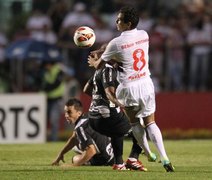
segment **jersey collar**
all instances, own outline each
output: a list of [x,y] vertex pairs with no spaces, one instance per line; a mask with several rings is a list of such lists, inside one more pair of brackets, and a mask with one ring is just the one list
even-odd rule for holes
[[134,29],[122,32],[121,35],[125,35],[132,34],[136,32],[137,32],[137,28]]

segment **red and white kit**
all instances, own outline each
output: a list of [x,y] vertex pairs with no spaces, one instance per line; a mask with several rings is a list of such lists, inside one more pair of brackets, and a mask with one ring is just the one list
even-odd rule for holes
[[120,84],[117,89],[116,94],[118,99],[123,105],[128,106],[136,106],[140,105],[142,110],[136,115],[139,117],[145,117],[155,112],[155,98],[154,87],[152,81],[150,77],[149,64],[149,58],[148,54],[149,46],[149,37],[146,31],[134,29],[132,30],[122,32],[120,36],[110,41],[104,53],[102,54],[101,59],[107,62],[112,59],[121,64],[118,73],[118,80]]

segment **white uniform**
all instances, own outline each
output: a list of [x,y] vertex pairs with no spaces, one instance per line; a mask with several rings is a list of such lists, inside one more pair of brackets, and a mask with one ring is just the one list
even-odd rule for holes
[[139,117],[145,117],[155,112],[155,96],[154,87],[152,81],[150,77],[149,64],[149,57],[148,53],[149,47],[149,38],[147,32],[142,30],[132,29],[134,30],[126,31],[122,32],[120,36],[110,41],[104,53],[102,54],[101,59],[107,62],[113,59],[121,64],[122,72],[118,71],[118,80],[120,84],[117,89],[116,94],[119,101],[126,106],[140,106],[141,111],[136,115]]

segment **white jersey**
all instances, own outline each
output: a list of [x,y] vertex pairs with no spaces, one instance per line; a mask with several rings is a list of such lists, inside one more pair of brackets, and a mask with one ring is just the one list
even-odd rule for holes
[[107,62],[111,60],[112,59],[120,63],[121,63],[121,69],[123,69],[123,71],[119,71],[118,74],[118,81],[121,83],[126,83],[136,81],[141,79],[145,77],[149,77],[150,76],[149,65],[148,66],[149,61],[149,57],[148,53],[149,47],[149,37],[146,31],[142,30],[132,29],[134,30],[126,31],[122,32],[120,36],[110,41],[104,53],[102,54],[101,59]]

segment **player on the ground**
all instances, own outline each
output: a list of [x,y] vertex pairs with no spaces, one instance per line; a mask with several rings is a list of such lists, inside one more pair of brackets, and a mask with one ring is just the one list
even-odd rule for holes
[[95,131],[90,127],[89,122],[87,117],[83,115],[83,109],[82,105],[80,101],[74,98],[70,98],[66,103],[64,109],[65,113],[65,117],[68,122],[75,125],[73,135],[69,138],[67,142],[60,152],[57,157],[52,163],[52,165],[59,165],[59,162],[62,161],[64,162],[64,155],[71,150],[76,146],[82,152],[72,158],[72,164],[67,164],[64,166],[77,166],[89,164],[90,165],[113,165],[114,161],[114,156],[113,151],[110,140],[109,138]]
[[118,80],[120,84],[119,85],[116,91],[116,96],[118,100],[118,104],[122,104],[124,108],[125,112],[129,119],[131,124],[133,133],[139,144],[141,145],[144,131],[140,123],[140,118],[142,118],[147,131],[150,138],[155,145],[160,155],[161,161],[163,165],[167,172],[173,172],[174,168],[171,163],[166,153],[161,132],[156,124],[155,119],[155,109],[156,105],[155,100],[155,93],[153,84],[152,80],[150,76],[149,65],[149,57],[148,53],[149,47],[149,38],[147,32],[143,30],[139,30],[136,28],[139,21],[139,16],[135,8],[127,6],[122,8],[121,9],[118,14],[116,22],[118,31],[122,32],[120,36],[115,38],[110,41],[101,57],[99,58],[95,55],[89,56],[88,63],[96,68],[100,67],[112,59],[119,63]]

